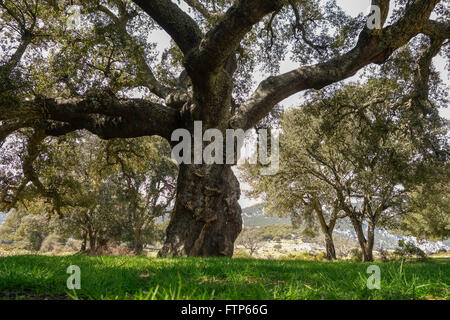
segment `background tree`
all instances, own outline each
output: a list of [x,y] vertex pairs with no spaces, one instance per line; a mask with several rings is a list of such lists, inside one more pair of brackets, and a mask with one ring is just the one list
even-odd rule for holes
[[46,217],[39,215],[28,214],[24,208],[20,208],[20,209],[12,211],[5,220],[5,221],[0,228],[0,238],[7,241],[23,243],[26,249],[33,251],[39,251],[41,245],[44,240],[51,232],[51,226],[49,225],[49,221]]
[[[39,145],[39,157],[32,168],[40,177],[37,189],[34,184],[25,185],[23,191],[26,196],[20,199],[32,213],[45,215],[55,208],[61,217],[58,233],[82,240],[82,251],[86,250],[89,241],[89,252],[95,252],[110,241],[134,241],[136,254],[142,252],[145,236],[151,232],[155,218],[165,215],[173,203],[177,165],[167,156],[170,152],[166,143],[158,138],[141,138],[134,140],[113,140],[105,142],[89,134],[77,134],[54,140],[49,140]],[[43,201],[50,202],[47,206],[36,206]],[[22,171],[31,170],[23,165]]]
[[[86,129],[103,139],[128,138],[157,135],[169,140],[173,131],[178,128],[186,128],[192,132],[195,119],[203,122],[203,129],[249,129],[258,124],[279,102],[295,93],[310,89],[319,89],[352,76],[360,69],[372,63],[382,64],[398,49],[420,34],[440,41],[434,43],[439,48],[450,34],[443,0],[398,1],[391,21],[387,21],[391,0],[372,0],[381,10],[380,29],[370,29],[362,17],[351,19],[332,1],[324,5],[320,0],[308,1],[264,0],[210,1],[183,1],[194,13],[189,15],[171,0],[136,1],[114,0],[80,2],[83,27],[66,27],[70,14],[66,9],[69,1],[52,1],[24,0],[19,2],[20,6],[41,8],[32,13],[51,28],[50,35],[35,45],[28,45],[25,50],[10,49],[11,53],[3,56],[2,65],[29,66],[17,76],[25,82],[24,86],[2,89],[0,101],[0,115],[2,138],[24,128],[32,128],[33,136],[28,141],[28,163],[33,163],[39,155],[32,150],[48,137],[62,136],[80,129]],[[229,165],[183,165],[179,169],[175,206],[161,255],[218,256],[232,256],[234,242],[242,227],[241,211],[238,202],[240,194],[238,182]],[[22,186],[31,181],[44,194],[53,198],[58,212],[58,196],[39,187],[39,180],[32,170],[26,170],[21,179],[8,180],[7,191],[2,190],[8,206],[12,207],[23,192]],[[160,27],[174,39],[171,48],[162,54],[159,63],[152,63],[151,44],[145,40]],[[278,73],[279,64],[288,54],[299,63],[299,68],[283,74]],[[261,82],[253,92],[251,80],[257,68],[263,62],[269,76]],[[15,14],[4,8],[0,14],[11,21],[15,38],[21,34],[21,19],[13,19]],[[14,83],[6,71],[3,83]],[[4,0],[2,4],[13,7],[17,2]],[[431,13],[436,13],[436,19],[430,20]],[[9,38],[3,31],[0,38]]]
[[[415,118],[410,124],[410,95],[404,93],[404,84],[401,79],[373,78],[363,85],[350,84],[336,90],[316,92],[311,98],[312,102],[299,109],[288,110],[283,116],[281,123],[282,134],[280,138],[281,166],[277,175],[261,178],[254,167],[246,167],[246,180],[251,184],[256,195],[262,195],[269,211],[306,221],[314,217],[321,227],[327,242],[327,256],[333,259],[334,247],[332,241],[332,231],[338,218],[349,217],[354,227],[362,251],[363,261],[372,261],[376,226],[387,226],[389,221],[404,211],[409,191],[438,171],[429,170],[430,166],[447,161],[448,151],[445,122],[433,113],[433,118],[418,122]],[[428,106],[427,110],[436,109],[441,105],[436,101]],[[363,223],[367,223],[366,236],[363,231]]]
[[[418,237],[419,239],[442,240],[449,238],[450,234],[450,204],[449,196],[450,192],[448,181],[433,181],[433,182],[420,185],[413,189],[408,198],[408,204],[406,207],[405,212],[400,221],[399,230],[407,234]],[[448,173],[444,176],[448,177]]]
[[[314,230],[318,225],[325,239],[326,257],[330,260],[336,259],[336,251],[333,240],[333,231],[338,219],[345,217],[337,200],[334,189],[315,177],[302,167],[295,158],[291,158],[292,154],[287,151],[286,147],[282,143],[280,157],[280,167],[277,175],[267,176],[261,176],[259,173],[259,167],[246,164],[242,169],[242,177],[251,187],[251,191],[247,194],[254,198],[260,198],[263,202],[265,210],[265,214],[270,214],[282,217],[290,217],[293,225],[297,227],[303,227],[307,230]],[[294,140],[288,141],[298,141],[298,137]],[[317,170],[321,170],[319,165]]]
[[263,244],[260,239],[259,239],[257,230],[253,229],[244,229],[237,239],[236,244],[242,246],[249,251],[250,256],[253,256],[253,254],[257,253],[259,249],[263,246]]
[[165,142],[159,139],[146,140],[148,141],[130,140],[118,140],[107,144],[107,162],[112,170],[110,177],[111,180],[107,189],[113,192],[113,200],[104,204],[108,211],[117,213],[113,215],[115,221],[134,243],[134,250],[137,255],[142,253],[144,243],[152,239],[144,238],[156,232],[155,219],[170,214],[174,201],[177,169],[177,165],[168,157],[170,150]]

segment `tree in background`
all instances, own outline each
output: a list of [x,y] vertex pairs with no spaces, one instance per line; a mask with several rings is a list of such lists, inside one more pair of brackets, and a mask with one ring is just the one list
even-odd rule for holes
[[15,210],[10,213],[0,228],[0,239],[13,242],[20,242],[24,243],[26,249],[33,251],[39,251],[41,245],[44,240],[51,232],[51,228],[49,224],[49,221],[46,217],[38,215],[33,215],[26,212],[23,207]]
[[168,157],[170,150],[165,142],[159,139],[154,139],[143,141],[137,140],[119,140],[107,143],[106,151],[107,161],[110,171],[110,182],[107,187],[109,191],[113,193],[113,201],[109,201],[103,205],[110,212],[118,212],[113,216],[117,225],[128,234],[128,238],[133,241],[135,254],[142,254],[144,242],[147,242],[153,238],[152,234],[156,232],[155,219],[170,214],[175,196],[177,165]]
[[[228,128],[245,130],[255,127],[280,102],[293,94],[311,89],[319,89],[348,78],[367,65],[385,63],[393,53],[420,34],[426,35],[420,43],[439,49],[450,35],[446,14],[445,1],[433,0],[400,1],[372,0],[380,9],[379,28],[374,30],[361,16],[354,19],[345,14],[334,2],[285,0],[183,1],[192,11],[190,16],[171,0],[128,0],[79,1],[82,27],[67,22],[72,14],[66,7],[74,1],[1,0],[0,4],[2,29],[0,36],[4,46],[1,62],[0,133],[2,139],[28,128],[33,136],[25,141],[28,156],[24,159],[27,170],[13,179],[2,179],[3,203],[12,208],[23,195],[25,186],[30,182],[44,195],[52,197],[57,211],[61,205],[54,190],[44,189],[33,164],[39,156],[38,146],[52,137],[60,137],[84,128],[103,139],[128,138],[157,135],[170,141],[174,129],[185,128],[192,133],[194,120],[202,121],[204,130],[214,128],[224,132]],[[179,168],[175,206],[167,232],[166,242],[160,253],[164,256],[232,256],[235,240],[242,228],[239,184],[229,164],[200,165],[182,164]],[[168,51],[156,52],[151,33],[162,28],[174,40]],[[280,64],[287,56],[298,63],[299,67],[283,74],[279,72]],[[262,65],[267,77],[252,91],[254,75]],[[388,21],[390,5],[395,6],[393,17]]]
[[[403,232],[409,235],[415,236],[420,239],[441,240],[450,238],[450,186],[448,181],[432,181],[428,183],[419,185],[411,191],[405,211],[401,218],[399,225],[399,231]],[[449,176],[447,172],[442,178]]]
[[[168,213],[174,197],[177,165],[168,157],[170,150],[165,142],[157,138],[141,138],[134,140],[113,140],[105,142],[92,135],[78,133],[55,140],[50,140],[37,146],[35,152],[39,152],[39,158],[34,161],[33,172],[38,172],[40,177],[38,188],[33,184],[25,185],[23,191],[26,196],[20,199],[30,213],[45,215],[53,210],[60,214],[57,233],[82,240],[82,251],[88,250],[94,253],[112,241],[133,241],[137,255],[142,253],[144,243],[149,240],[147,235],[152,232],[155,219]],[[24,166],[23,171],[31,170]]]
[[[410,92],[404,92],[404,79],[372,78],[365,84],[351,84],[329,91],[325,90],[314,93],[310,98],[310,103],[288,111],[282,116],[280,142],[280,171],[274,176],[260,177],[256,168],[245,166],[245,180],[253,186],[255,196],[262,196],[268,211],[304,221],[319,223],[326,240],[327,255],[329,259],[335,258],[332,232],[337,219],[348,216],[354,228],[361,248],[363,261],[372,261],[376,226],[386,226],[404,211],[408,198],[408,192],[412,191],[418,183],[425,181],[438,172],[429,168],[446,162],[448,158],[445,121],[438,116],[436,111],[446,101],[437,90],[432,99],[426,101],[426,105],[415,105],[410,97],[417,94],[418,84],[414,76]],[[430,114],[420,122],[410,115],[419,107],[427,108],[422,112]],[[366,236],[363,231],[363,223],[367,223]]]
[[259,239],[257,230],[253,229],[244,229],[242,233],[239,236],[236,242],[237,245],[241,245],[242,246],[249,251],[250,256],[253,256],[253,254],[257,253],[260,248],[261,248],[263,244],[260,239]]
[[[272,176],[260,176],[258,166],[246,165],[242,167],[242,177],[251,187],[251,191],[247,194],[254,198],[262,198],[265,210],[264,214],[275,215],[282,217],[290,217],[293,225],[299,227],[303,227],[312,232],[318,224],[325,239],[326,257],[330,260],[336,259],[336,252],[333,240],[333,231],[338,219],[345,217],[336,198],[335,191],[329,186],[325,184],[311,174],[313,169],[307,169],[302,166],[297,158],[292,158],[292,151],[299,157],[299,153],[295,149],[286,147],[286,141],[294,141],[298,142],[301,137],[298,137],[294,140],[290,140],[291,136],[285,140],[286,135],[283,135],[280,142],[280,167],[278,173]],[[319,164],[315,169],[321,172],[321,168]],[[286,130],[284,134],[289,134]],[[304,159],[301,161],[308,161]]]

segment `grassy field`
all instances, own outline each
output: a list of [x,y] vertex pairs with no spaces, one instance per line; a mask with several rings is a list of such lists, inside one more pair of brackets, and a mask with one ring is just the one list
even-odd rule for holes
[[[449,299],[450,267],[450,259],[434,259],[427,262],[402,262],[376,263],[381,268],[381,290],[369,290],[366,285],[369,275],[366,271],[369,264],[346,262],[332,262],[226,259],[215,258],[201,259],[157,259],[141,257],[115,257],[111,256],[93,257],[78,255],[61,257],[57,256],[24,255],[0,258],[0,299],[195,299]],[[68,275],[65,270],[71,265],[78,265],[81,270],[81,290],[69,291],[66,286]]]

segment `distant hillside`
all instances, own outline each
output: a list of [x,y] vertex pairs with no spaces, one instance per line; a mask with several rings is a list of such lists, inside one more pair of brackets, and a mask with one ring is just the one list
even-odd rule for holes
[[242,209],[243,227],[254,227],[267,225],[272,224],[289,224],[291,219],[285,218],[281,218],[270,216],[264,215],[264,209],[261,204],[258,204]]

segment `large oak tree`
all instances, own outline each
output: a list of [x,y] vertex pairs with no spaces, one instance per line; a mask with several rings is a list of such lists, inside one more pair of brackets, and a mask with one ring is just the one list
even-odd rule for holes
[[[425,35],[438,50],[450,35],[450,27],[444,1],[432,0],[372,0],[381,10],[381,29],[370,29],[362,17],[355,19],[347,17],[333,2],[293,0],[185,0],[184,5],[191,9],[190,15],[172,0],[135,0],[81,1],[83,28],[69,28],[64,26],[68,16],[65,7],[70,1],[0,0],[3,53],[8,52],[1,58],[0,137],[3,141],[17,130],[30,129],[34,134],[29,140],[30,151],[26,155],[22,181],[1,181],[3,201],[11,207],[28,181],[34,184],[46,195],[56,201],[57,196],[43,186],[33,168],[33,161],[39,154],[32,151],[44,139],[84,129],[104,139],[124,138],[157,135],[170,140],[172,132],[179,127],[193,132],[193,121],[203,121],[203,130],[214,128],[224,131],[229,128],[246,130],[255,126],[281,101],[296,93],[311,89],[319,89],[352,76],[369,64],[383,64],[398,49],[420,34]],[[229,165],[193,165],[181,164],[179,168],[176,203],[167,232],[166,242],[160,253],[164,256],[232,256],[235,240],[242,228],[239,184]],[[172,37],[174,45],[163,53],[161,63],[154,63],[154,47],[145,41],[159,27]],[[271,75],[260,82],[252,93],[248,94],[254,72],[261,63]],[[282,74],[278,72],[279,62],[288,56],[299,64],[298,68]],[[151,92],[144,98],[132,98],[123,92],[142,87]],[[388,21],[389,7],[396,6],[392,19]],[[423,90],[427,90],[427,73],[424,69]],[[430,17],[433,11],[438,15],[433,21]]]

